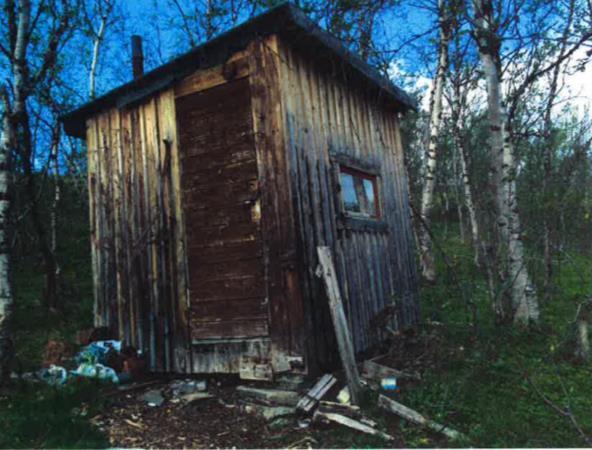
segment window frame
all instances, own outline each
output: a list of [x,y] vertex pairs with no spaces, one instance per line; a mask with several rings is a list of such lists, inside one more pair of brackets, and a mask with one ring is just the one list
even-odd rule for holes
[[[345,163],[338,163],[337,171],[339,183],[339,191],[340,209],[343,214],[349,217],[372,221],[379,221],[382,219],[381,194],[379,187],[379,175],[373,172],[361,170]],[[354,178],[358,178],[364,180],[368,180],[372,183],[372,187],[374,196],[374,214],[370,215],[362,212],[357,212],[346,209],[343,193],[343,189],[341,177],[342,172],[343,173],[350,175]]]
[[[332,197],[336,216],[336,223],[339,233],[345,232],[346,237],[351,231],[372,233],[389,234],[389,227],[384,213],[383,200],[381,168],[379,159],[375,156],[370,155],[362,159],[352,155],[353,152],[344,153],[329,149],[329,154],[333,185]],[[352,214],[345,210],[342,197],[342,190],[340,170],[342,166],[358,171],[376,178],[375,192],[377,205],[380,212],[380,217],[372,217],[361,215]]]

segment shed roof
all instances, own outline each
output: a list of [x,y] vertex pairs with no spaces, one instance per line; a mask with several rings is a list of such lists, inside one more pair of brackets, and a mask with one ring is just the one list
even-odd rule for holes
[[196,47],[184,54],[134,80],[115,88],[102,96],[75,109],[61,117],[66,133],[73,136],[84,137],[86,128],[85,122],[87,118],[105,109],[117,106],[122,107],[136,102],[167,87],[197,70],[211,67],[224,63],[229,56],[242,49],[255,38],[274,34],[278,34],[293,44],[317,55],[321,58],[326,57],[338,60],[351,70],[352,75],[377,90],[382,97],[394,103],[400,110],[415,109],[416,103],[408,94],[381,75],[372,67],[344,46],[339,40],[310,20],[302,10],[290,3],[284,3]]

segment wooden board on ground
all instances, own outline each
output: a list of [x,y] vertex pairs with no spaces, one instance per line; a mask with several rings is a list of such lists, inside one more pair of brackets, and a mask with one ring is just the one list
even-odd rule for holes
[[380,393],[378,400],[378,406],[418,425],[424,426],[432,430],[443,434],[451,439],[458,439],[464,437],[461,433],[453,429],[437,423],[423,416],[416,411],[389,398],[381,394]]
[[368,434],[378,436],[389,441],[394,439],[393,437],[385,433],[370,426],[355,420],[343,415],[335,413],[328,413],[322,412],[317,410],[314,415],[313,419],[316,421],[331,421]]
[[380,385],[381,379],[391,377],[406,379],[421,380],[419,374],[399,370],[377,363],[372,360],[366,360],[363,365],[362,377],[367,379],[376,384]]
[[325,374],[300,400],[297,405],[297,409],[309,413],[316,405],[320,400],[331,388],[337,381],[335,377],[329,374]]

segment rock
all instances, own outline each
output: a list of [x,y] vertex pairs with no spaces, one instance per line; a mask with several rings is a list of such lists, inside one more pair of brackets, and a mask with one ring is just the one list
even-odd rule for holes
[[298,403],[300,396],[296,392],[287,390],[267,389],[263,389],[246,386],[238,386],[236,389],[238,394],[261,400],[275,403],[281,405],[294,406]]
[[157,389],[158,390],[152,390],[148,391],[141,396],[141,399],[146,402],[150,406],[157,407],[162,405],[165,400],[162,394],[162,391]]

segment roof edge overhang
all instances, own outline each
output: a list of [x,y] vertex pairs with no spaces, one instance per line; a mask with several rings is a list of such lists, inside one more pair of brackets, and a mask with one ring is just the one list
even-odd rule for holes
[[415,101],[404,91],[382,76],[369,65],[342,45],[338,39],[322,29],[306,16],[304,12],[290,3],[283,3],[201,45],[134,80],[120,86],[99,97],[59,117],[68,135],[83,138],[86,133],[86,120],[91,116],[109,108],[126,106],[136,103],[149,96],[168,87],[199,69],[205,69],[224,63],[232,54],[244,49],[254,38],[277,34],[287,38],[293,43],[299,43],[304,48],[310,48],[311,44],[349,67],[354,75],[377,89],[383,99],[391,102],[401,111],[417,108]]

